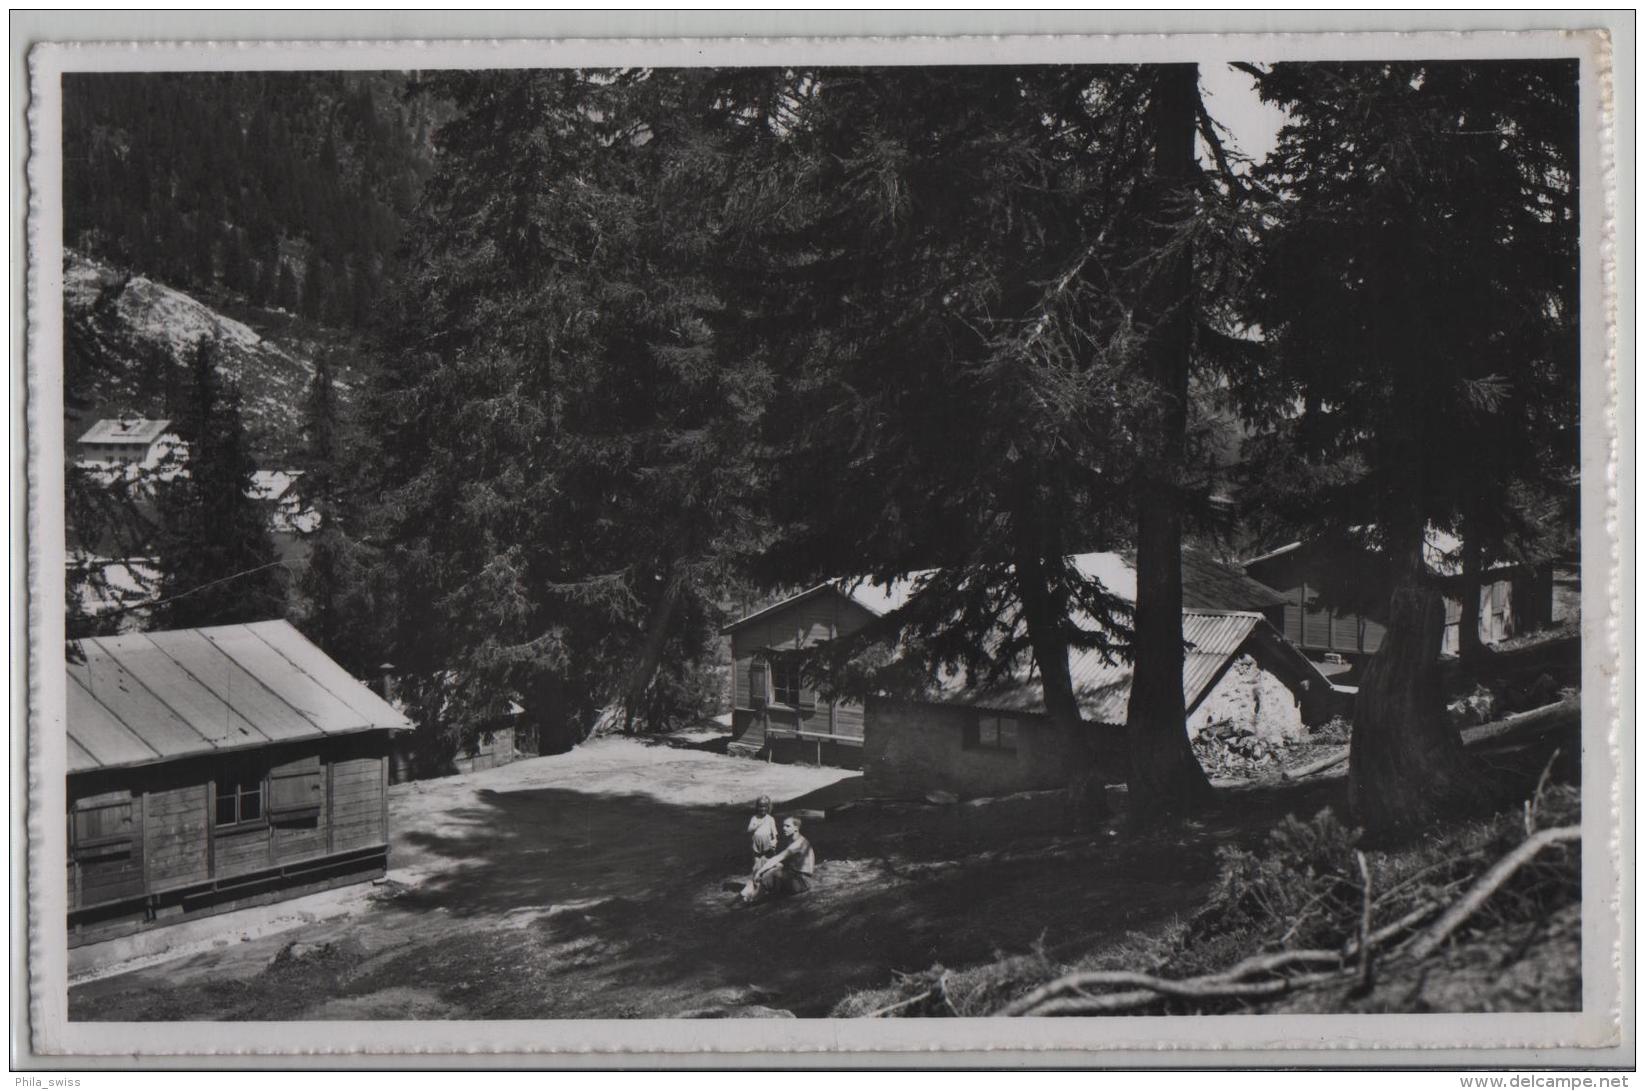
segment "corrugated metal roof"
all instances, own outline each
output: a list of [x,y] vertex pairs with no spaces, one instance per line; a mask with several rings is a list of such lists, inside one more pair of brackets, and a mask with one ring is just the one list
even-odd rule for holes
[[906,604],[919,580],[929,573],[927,569],[884,584],[876,584],[864,578],[842,578],[821,583],[743,616],[723,626],[720,632],[727,633],[755,622],[817,595],[831,592],[836,593],[856,603],[876,616],[881,616]]
[[[1284,604],[1285,598],[1242,572],[1202,553],[1183,551],[1182,562],[1184,604],[1187,608],[1214,611],[1251,611]],[[882,584],[862,578],[846,578],[824,582],[729,623],[721,631],[727,633],[829,589],[849,598],[879,617],[906,604],[919,584],[932,570],[921,570]],[[1085,579],[1099,581],[1105,589],[1118,598],[1134,603],[1136,594],[1135,562],[1118,552],[1093,552],[1069,556],[1069,560]]]
[[85,661],[68,664],[67,720],[69,772],[137,765],[296,740],[372,730],[410,728],[410,722],[282,620],[238,625],[92,638],[76,641]]
[[[1272,629],[1260,615],[1248,611],[1183,611],[1185,651],[1183,677],[1185,707],[1191,711],[1203,699],[1228,663],[1258,627]],[[1131,664],[1121,661],[1108,662],[1094,649],[1070,650],[1070,675],[1083,718],[1092,723],[1123,724],[1126,718],[1132,672]],[[967,687],[958,679],[945,679],[939,689],[939,702],[974,705],[1008,711],[1045,712],[1043,693],[1036,673],[1025,665],[1009,680],[993,687]]]
[[[1462,542],[1455,534],[1431,525],[1425,529],[1423,554],[1425,563],[1432,573],[1438,576],[1452,576],[1462,572]],[[1316,546],[1315,542],[1294,541],[1241,562],[1241,567],[1245,568],[1303,548]],[[1352,546],[1345,551],[1342,543],[1334,543],[1337,555],[1332,559],[1339,563],[1354,561]],[[1486,571],[1513,567],[1513,561],[1495,560],[1485,564]],[[1351,527],[1350,533],[1363,537],[1373,532],[1375,527]],[[1356,547],[1366,553],[1375,553],[1367,544]]]
[[115,444],[150,443],[159,437],[171,423],[169,419],[129,419],[105,419],[97,421],[88,431],[81,436],[79,442],[85,444]]

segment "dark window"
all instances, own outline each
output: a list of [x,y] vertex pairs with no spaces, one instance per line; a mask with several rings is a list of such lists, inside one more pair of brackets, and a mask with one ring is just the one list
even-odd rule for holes
[[227,773],[215,782],[215,809],[216,825],[220,827],[258,823],[263,822],[263,779],[261,774],[246,773]]
[[771,672],[773,699],[776,703],[796,708],[800,703],[801,681],[798,666],[790,662],[777,661],[771,664]]
[[1017,747],[1018,722],[1015,718],[988,712],[979,712],[976,720],[970,727],[965,741],[967,748],[1014,752]]

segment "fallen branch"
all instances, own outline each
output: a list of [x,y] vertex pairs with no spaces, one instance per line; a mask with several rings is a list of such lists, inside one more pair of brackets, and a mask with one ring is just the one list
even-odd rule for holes
[[[1435,903],[1427,903],[1412,910],[1399,919],[1370,934],[1369,945],[1374,949],[1413,927],[1442,907]],[[1345,957],[1351,957],[1359,951],[1357,941],[1350,941],[1345,953]]]
[[1521,742],[1580,725],[1581,713],[1580,699],[1573,697],[1553,704],[1508,716],[1501,720],[1464,729],[1460,733],[1464,747],[1469,748]]
[[1377,898],[1377,902],[1382,902],[1419,881],[1440,870],[1455,867],[1460,863],[1464,863],[1464,858],[1452,858],[1440,860],[1418,870],[1382,892]]
[[[1176,981],[1134,971],[1086,971],[1064,975],[1025,995],[998,1013],[1007,1016],[1025,1015],[1062,993],[1104,986],[1138,986],[1151,991],[1148,995],[1207,996],[1205,988],[1249,984],[1241,980],[1258,973],[1270,973],[1295,965],[1341,964],[1342,958],[1337,952],[1322,950],[1302,950],[1267,953],[1250,957],[1222,971],[1199,977]],[[1218,993],[1214,995],[1248,995],[1239,993]],[[1276,982],[1262,982],[1265,987]],[[1112,994],[1119,997],[1131,994]]]
[[[1066,997],[1049,1000],[1031,1012],[1023,1013],[1035,1016],[1063,1016],[1107,1014],[1143,1006],[1160,998],[1160,993],[1148,989],[1093,997]],[[1276,997],[1293,989],[1341,977],[1337,971],[1263,982],[1206,984],[1190,993],[1178,993],[1194,999],[1221,999],[1228,998],[1263,999]]]
[[[1340,979],[1357,957],[1358,992],[1368,991],[1374,971],[1373,954],[1386,943],[1410,931],[1442,908],[1443,903],[1427,902],[1417,906],[1395,921],[1374,931],[1370,929],[1373,906],[1383,898],[1374,897],[1369,867],[1363,853],[1356,853],[1363,884],[1362,907],[1358,933],[1338,951],[1315,950],[1281,951],[1254,955],[1216,973],[1178,980],[1125,970],[1085,971],[1065,975],[1034,989],[996,1013],[1005,1016],[1090,1015],[1130,1010],[1167,997],[1196,1000],[1271,998],[1305,985]],[[1395,949],[1394,956],[1419,960],[1430,954],[1497,892],[1517,871],[1550,845],[1580,840],[1580,827],[1568,826],[1536,832],[1478,878],[1461,898],[1450,905],[1421,935]],[[1256,981],[1246,979],[1295,967],[1333,965],[1333,970]],[[1433,865],[1383,893],[1384,898],[1440,865]],[[896,1010],[933,995],[930,991],[873,1014]],[[1127,990],[1092,996],[1084,990],[1107,987]]]
[[865,1014],[863,1018],[877,1018],[911,1006],[922,1001],[930,999],[936,990],[929,989],[923,992],[898,1002],[875,1010]]
[[1359,871],[1363,881],[1359,955],[1359,979],[1356,989],[1360,995],[1369,994],[1373,984],[1373,965],[1372,954],[1375,946],[1371,941],[1371,927],[1373,904],[1372,880],[1368,864],[1363,851],[1356,849],[1355,854]]
[[1297,768],[1281,770],[1281,779],[1295,780],[1321,772],[1348,760],[1350,751],[1346,746],[1341,751]]
[[1536,820],[1541,801],[1555,763],[1562,752],[1562,748],[1555,748],[1544,767],[1532,797],[1527,801],[1525,813],[1526,836],[1534,834],[1536,827]]
[[1473,884],[1463,897],[1456,902],[1418,938],[1413,943],[1407,953],[1413,958],[1423,958],[1430,954],[1464,923],[1523,866],[1551,845],[1581,840],[1581,831],[1579,826],[1564,826],[1542,830],[1528,838],[1500,860]]

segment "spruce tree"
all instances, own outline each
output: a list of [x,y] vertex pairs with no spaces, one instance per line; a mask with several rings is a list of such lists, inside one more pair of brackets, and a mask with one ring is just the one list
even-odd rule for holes
[[722,366],[713,349],[714,297],[703,285],[705,225],[689,218],[673,184],[707,139],[697,125],[713,101],[696,74],[539,72],[439,73],[429,87],[456,108],[438,134],[439,166],[409,240],[415,257],[397,293],[387,352],[393,357],[368,405],[383,501],[372,531],[385,548],[375,583],[387,589],[393,659],[408,674],[405,692],[418,716],[462,736],[505,710],[517,694],[550,743],[579,738],[601,710],[634,727],[665,727],[698,714],[710,679],[721,589],[758,534],[757,473],[747,454],[763,405],[762,370],[750,364]]
[[1149,330],[1139,363],[1154,391],[1159,415],[1137,434],[1144,468],[1137,478],[1137,591],[1133,653],[1134,668],[1126,722],[1130,761],[1130,821],[1139,827],[1189,811],[1208,795],[1210,786],[1188,743],[1183,685],[1182,571],[1181,565],[1190,362],[1195,324],[1191,235],[1183,229],[1193,221],[1194,190],[1199,176],[1195,150],[1199,99],[1197,64],[1152,66],[1147,111],[1151,148],[1151,222],[1155,225],[1151,259],[1138,264],[1141,281],[1139,320]]
[[276,258],[277,267],[274,305],[291,314],[299,314],[301,302],[298,283],[289,263],[282,261]]
[[333,352],[324,351],[318,355],[304,405],[304,446],[298,462],[303,474],[292,487],[305,518],[313,519],[313,526],[303,531],[308,553],[297,583],[299,603],[297,625],[320,647],[344,665],[362,673],[376,667],[364,629],[370,624],[370,609],[362,588],[361,547],[350,537],[349,526],[353,505],[344,458],[344,439],[335,387]]
[[1512,556],[1535,537],[1540,514],[1533,498],[1572,470],[1576,448],[1576,71],[1574,62],[1287,64],[1256,71],[1263,93],[1291,115],[1264,173],[1284,198],[1262,236],[1261,266],[1247,315],[1264,330],[1273,352],[1261,373],[1284,466],[1270,468],[1270,480],[1286,482],[1278,502],[1307,519],[1318,536],[1357,542],[1384,558],[1391,580],[1384,643],[1365,668],[1355,712],[1349,792],[1355,818],[1377,837],[1400,836],[1477,797],[1484,778],[1467,760],[1445,714],[1439,658],[1444,622],[1442,599],[1425,553],[1431,527],[1463,534],[1475,580],[1482,562]]
[[217,374],[215,345],[204,339],[193,348],[189,361],[190,383],[179,419],[173,422],[187,443],[187,455],[177,454],[171,468],[177,472],[156,485],[155,501],[160,529],[156,553],[161,604],[152,618],[157,628],[182,628],[278,618],[284,614],[283,582],[264,512],[249,494],[254,466],[249,455],[237,392]]
[[[1131,641],[1130,606],[1110,589],[1082,578],[1065,559],[1072,553],[1123,546],[1132,532],[1142,429],[1159,429],[1160,392],[1145,369],[1129,283],[1160,242],[1148,232],[1159,211],[1143,163],[1150,133],[1139,121],[1154,77],[1146,68],[816,70],[796,74],[781,95],[762,95],[771,135],[745,174],[757,181],[741,217],[768,256],[740,277],[737,301],[765,355],[783,370],[768,437],[780,453],[772,492],[779,538],[765,554],[765,578],[795,582],[855,573],[883,580],[935,567],[911,605],[832,651],[843,658],[870,641],[897,636],[899,665],[858,680],[869,688],[913,684],[950,670],[985,684],[1032,665],[1048,712],[1077,756],[1068,776],[1092,811],[1102,810],[1100,784],[1127,771],[1097,768],[1068,668],[1070,649],[1096,649],[1113,658],[1153,654]],[[1167,572],[1177,564],[1174,542],[1156,561]],[[1181,612],[1174,614],[1179,705]]]

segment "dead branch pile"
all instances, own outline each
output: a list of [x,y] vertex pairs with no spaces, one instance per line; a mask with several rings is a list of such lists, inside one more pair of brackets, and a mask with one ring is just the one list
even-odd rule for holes
[[[1440,994],[1481,971],[1500,979],[1521,959],[1538,989],[1561,989],[1565,946],[1536,940],[1563,936],[1580,902],[1580,792],[1571,785],[1551,784],[1553,759],[1524,806],[1484,819],[1437,828],[1421,841],[1390,849],[1360,849],[1356,834],[1327,809],[1308,821],[1289,817],[1272,828],[1261,846],[1221,848],[1217,882],[1193,916],[1077,953],[1052,954],[1042,942],[1032,950],[954,972],[936,966],[922,974],[901,974],[890,989],[854,994],[833,1012],[842,1017],[1149,1014],[1239,1011],[1281,1003],[1325,1010],[1396,1010],[1428,986]],[[1535,967],[1538,961],[1555,968],[1551,978]]]
[[[1227,875],[1242,875],[1241,867],[1226,869],[1224,885],[1207,909],[1225,913],[1253,897],[1271,899],[1265,907],[1244,904],[1244,912],[1297,913],[1282,942],[1296,935],[1316,912],[1324,920],[1354,919],[1358,927],[1334,945],[1273,951],[1246,957],[1221,970],[1180,977],[1116,970],[1070,972],[1036,988],[1003,1007],[996,1014],[1015,1016],[1097,1015],[1149,1010],[1171,1002],[1191,1002],[1193,1011],[1276,998],[1296,990],[1335,983],[1350,987],[1349,996],[1363,996],[1373,989],[1378,968],[1430,958],[1543,856],[1580,841],[1580,826],[1574,824],[1529,831],[1527,836],[1488,868],[1455,878],[1460,860],[1440,859],[1379,888],[1364,853],[1354,851],[1355,871],[1315,876],[1315,893],[1299,906],[1273,904],[1274,889],[1246,869],[1242,879],[1228,880]],[[1279,840],[1295,851],[1310,829],[1320,844],[1335,840],[1330,821],[1324,817],[1281,833]],[[1557,870],[1556,883],[1571,879],[1574,862],[1567,858]],[[1536,889],[1521,889],[1517,898],[1537,898]],[[1320,912],[1321,906],[1334,903],[1340,913]],[[1526,811],[1528,826],[1537,810],[1529,802]],[[1387,922],[1374,928],[1378,916]],[[1535,803],[1542,803],[1541,785]]]

